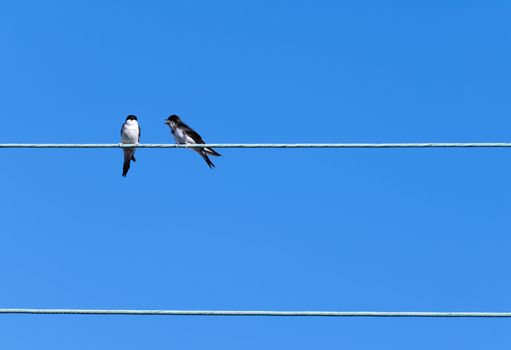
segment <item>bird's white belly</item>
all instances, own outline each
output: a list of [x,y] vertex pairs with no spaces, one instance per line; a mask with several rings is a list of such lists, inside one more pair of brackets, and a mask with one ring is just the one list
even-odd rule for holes
[[123,126],[122,139],[122,143],[127,144],[134,144],[138,143],[138,132],[139,134],[138,126],[125,126],[124,128]]
[[185,143],[193,144],[196,142],[184,132],[181,129],[177,128],[174,133],[174,138],[175,136],[176,143],[181,144],[187,144]]

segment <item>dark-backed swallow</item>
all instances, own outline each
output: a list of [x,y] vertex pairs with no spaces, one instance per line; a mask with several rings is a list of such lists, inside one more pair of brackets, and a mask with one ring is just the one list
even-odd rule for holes
[[[136,116],[130,114],[122,126],[121,131],[121,144],[129,144],[131,145],[138,144],[140,140],[141,130]],[[123,148],[124,156],[123,171],[122,176],[125,177],[130,169],[130,161],[136,162],[134,155],[136,148]]]
[[[176,115],[172,115],[164,122],[171,128],[171,132],[175,139],[177,144],[205,144],[201,136],[194,130],[186,124]],[[193,150],[200,154],[202,158],[206,161],[207,165],[211,168],[215,166],[211,160],[209,159],[208,155],[217,156],[221,156],[220,154],[211,148],[193,148]]]

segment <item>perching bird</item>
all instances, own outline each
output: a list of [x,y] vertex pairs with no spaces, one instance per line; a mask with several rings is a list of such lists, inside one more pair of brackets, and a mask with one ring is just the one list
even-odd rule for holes
[[[141,129],[138,123],[137,117],[133,115],[129,115],[126,120],[122,126],[121,131],[121,142],[124,144],[138,144],[140,140]],[[136,160],[134,156],[135,148],[123,148],[124,156],[123,171],[122,176],[125,177],[130,169],[130,163],[131,161],[135,162]]]
[[[172,115],[164,122],[171,128],[171,132],[175,139],[177,144],[205,144],[205,143],[199,134],[194,130],[186,124],[176,115]],[[207,154],[215,156],[222,156],[220,154],[211,148],[194,148],[193,150],[200,154],[201,156],[206,162],[210,168],[215,166],[209,158]]]

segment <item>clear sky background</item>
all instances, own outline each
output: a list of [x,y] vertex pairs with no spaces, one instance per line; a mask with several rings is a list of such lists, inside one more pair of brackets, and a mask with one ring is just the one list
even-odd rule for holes
[[[121,150],[0,150],[0,308],[82,308],[399,311],[511,311],[510,252],[511,149],[330,150],[219,150],[225,157],[214,159],[217,168],[211,171],[199,156],[188,150],[140,150],[127,178],[122,178]],[[0,143],[119,143],[119,129],[127,114],[138,115],[144,143],[173,143],[164,120],[169,114],[179,114],[209,142],[510,142],[511,5],[506,1],[38,1],[3,0],[0,4]],[[511,347],[510,321],[505,319],[373,319],[35,316],[0,316],[0,349],[304,349],[319,348],[382,349],[499,349]]]

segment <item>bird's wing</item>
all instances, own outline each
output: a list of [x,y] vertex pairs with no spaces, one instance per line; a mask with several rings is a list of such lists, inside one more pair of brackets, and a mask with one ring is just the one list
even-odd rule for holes
[[205,144],[205,143],[201,136],[193,129],[186,124],[182,122],[180,126],[186,134],[192,138],[196,143],[201,144]]
[[140,142],[141,130],[140,124],[139,126],[138,124],[138,129],[139,133],[138,138],[138,142]]

